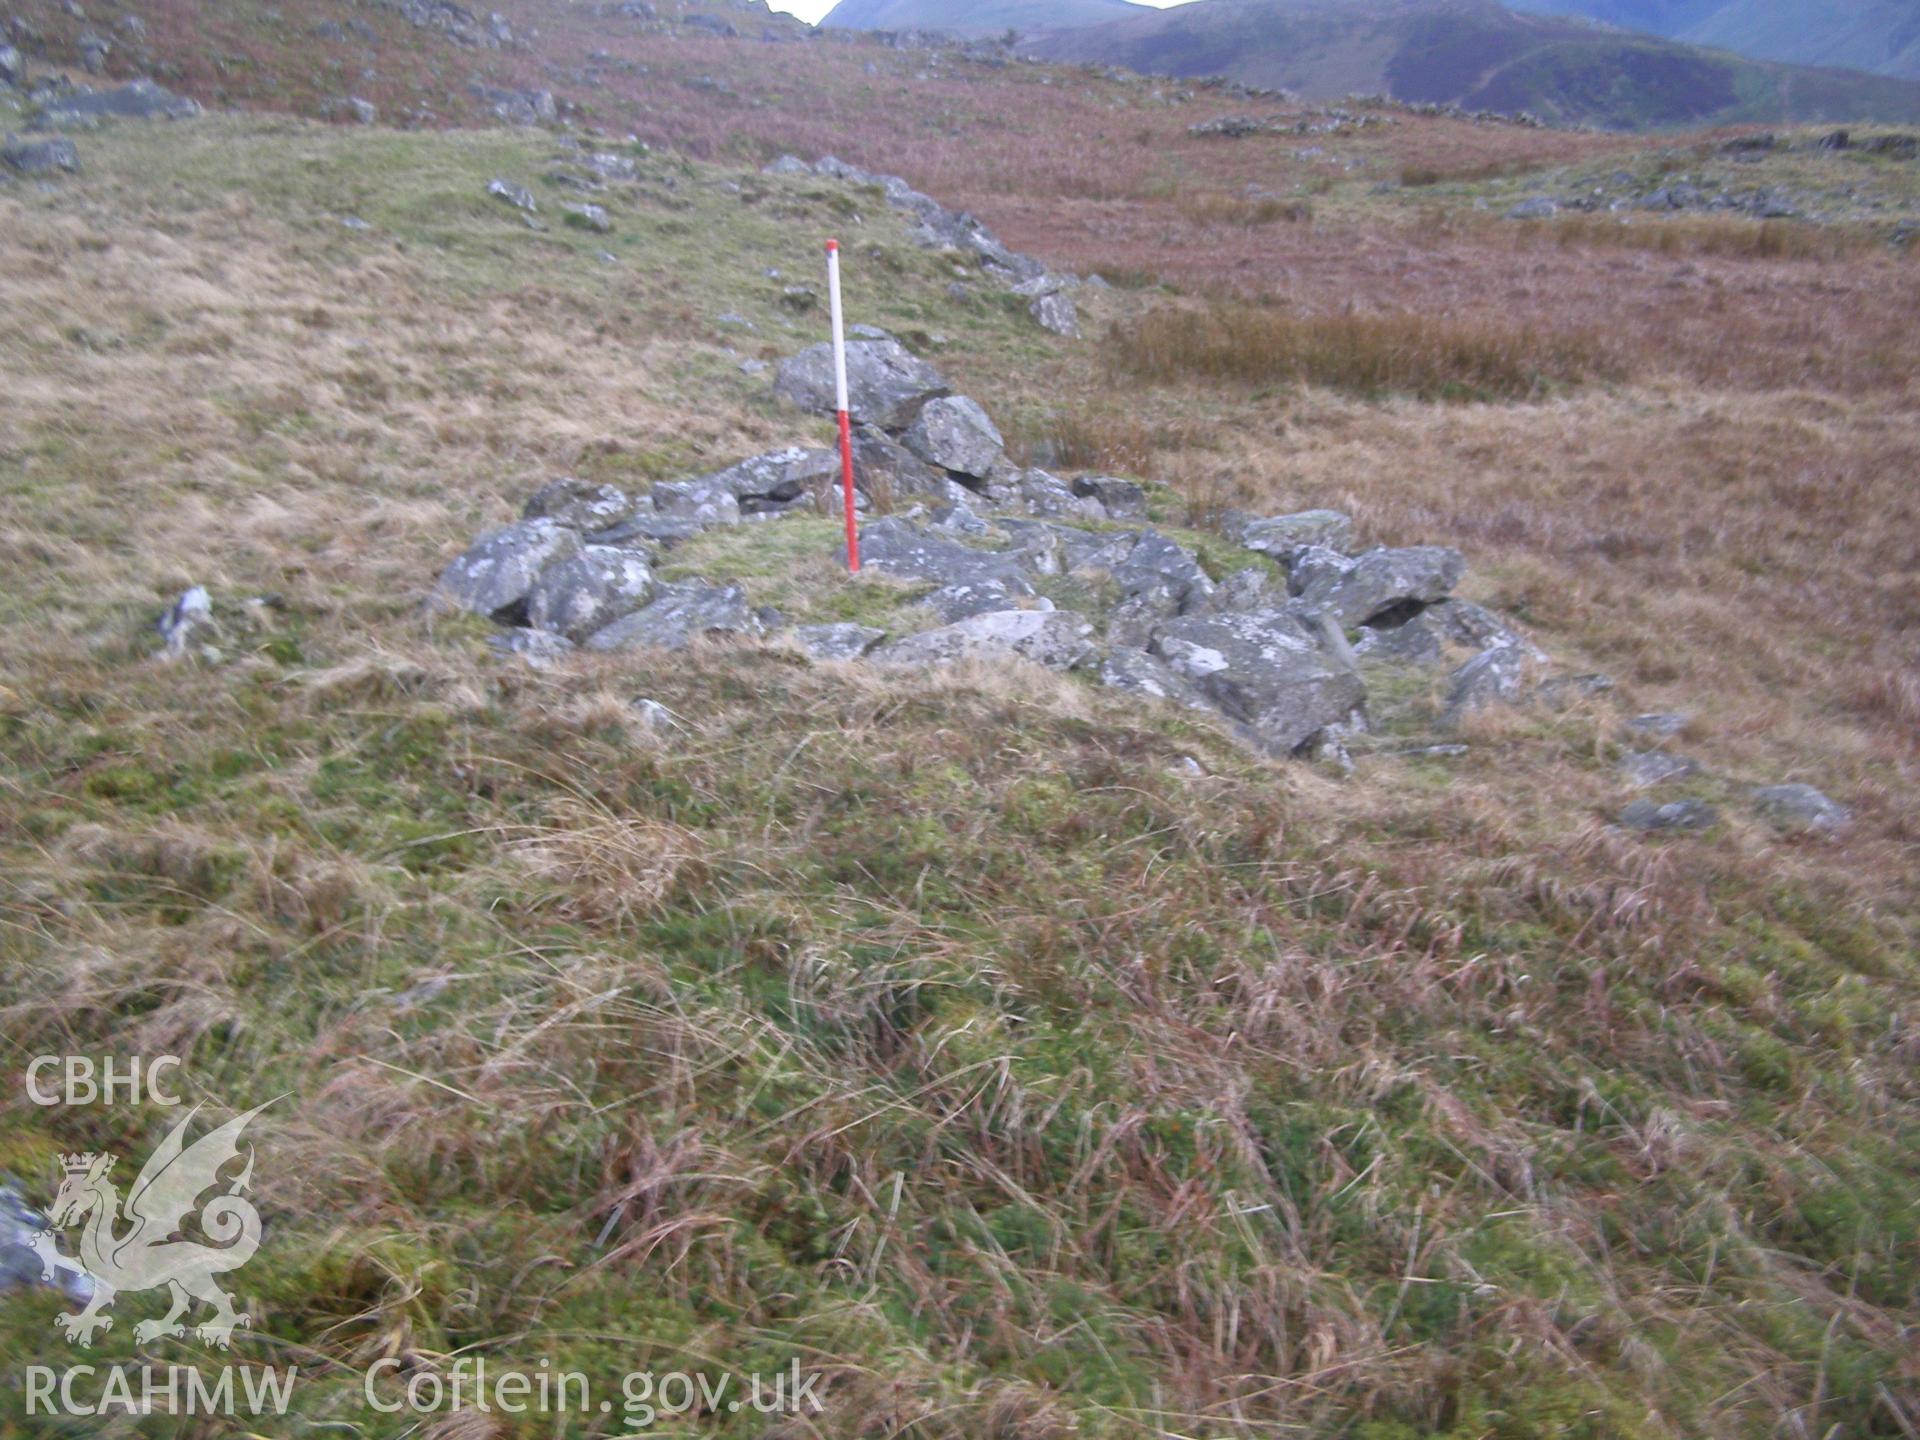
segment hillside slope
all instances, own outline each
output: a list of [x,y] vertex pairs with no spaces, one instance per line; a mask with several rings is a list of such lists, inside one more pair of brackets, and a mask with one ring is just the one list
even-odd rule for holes
[[1732,122],[1920,117],[1920,86],[1903,80],[1767,64],[1647,36],[1627,35],[1556,17],[1517,14],[1487,0],[1201,0],[1174,9],[1040,37],[1028,47],[1037,55],[1124,65],[1145,72],[1195,76],[1219,74],[1254,85],[1288,88],[1310,98],[1336,98],[1352,92],[1389,94],[1399,99],[1536,114],[1552,120],[1622,128]]
[[[72,1366],[300,1366],[289,1417],[132,1416],[141,1434],[619,1440],[646,1429],[738,1440],[1272,1440],[1718,1440],[1903,1434],[1920,1414],[1920,805],[1920,409],[1919,166],[1898,148],[1574,133],[1366,106],[1347,116],[1273,101],[1270,127],[1210,129],[1248,105],[1232,93],[841,36],[767,42],[744,9],[628,13],[499,0],[519,40],[496,51],[344,3],[155,3],[146,47],[220,114],[42,135],[21,93],[0,89],[0,130],[75,144],[79,169],[0,183],[0,564],[0,1199],[45,1206],[70,1152],[151,1155],[178,1110],[27,1104],[19,1075],[35,1054],[184,1056],[176,1085],[205,1121],[279,1097],[249,1133],[263,1248],[229,1283],[252,1320],[232,1344],[140,1335],[166,1300],[127,1290],[114,1328],[80,1351],[53,1326],[73,1305],[1,1254],[0,1343],[14,1377]],[[822,240],[841,238],[849,321],[884,327],[991,414],[1024,464],[1143,481],[1150,519],[1238,592],[1291,579],[1227,539],[1229,511],[1344,510],[1362,544],[1458,546],[1464,598],[1510,617],[1552,657],[1538,687],[1449,722],[1446,668],[1383,668],[1350,771],[1250,753],[1216,717],[1017,664],[888,671],[815,661],[778,638],[524,663],[489,622],[424,605],[443,566],[561,475],[637,494],[835,431],[776,397],[766,369],[823,336]],[[653,556],[662,583],[702,574],[794,616],[863,622],[925,601],[924,586],[842,567],[836,516],[803,514],[710,530]],[[970,251],[929,249],[875,183],[767,161],[784,149],[851,156],[979,213],[1014,247],[1078,272],[1085,341],[1050,335]],[[479,1355],[492,1371],[579,1370],[608,1412],[377,1414],[365,1380],[455,1377]],[[637,1373],[746,1383],[792,1369],[820,1376],[821,1415],[628,1413]],[[0,1385],[3,1440],[113,1434],[119,1418],[30,1416],[26,1384]],[[1816,785],[1852,813],[1832,834],[1773,823],[1755,787]],[[216,631],[169,661],[154,622],[191,585],[205,586]],[[470,83],[555,89],[556,121],[502,126]],[[321,123],[325,98],[364,82],[395,124]],[[1110,582],[1085,570],[1035,581],[1066,612]],[[82,22],[38,3],[30,14],[56,51]],[[1629,827],[1636,800],[1696,826]],[[1752,219],[1756,194],[1822,219]]]
[[1023,34],[1102,23],[1136,14],[1142,7],[1125,0],[841,0],[820,22],[823,28],[936,31],[965,36],[994,36],[1013,30]]
[[1905,0],[1514,0],[1516,9],[1592,18],[1619,27],[1732,50],[1745,55],[1803,65],[1840,67],[1911,79],[1920,78],[1920,11]]

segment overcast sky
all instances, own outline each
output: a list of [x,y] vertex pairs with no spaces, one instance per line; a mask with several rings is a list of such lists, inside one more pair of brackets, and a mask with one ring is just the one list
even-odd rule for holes
[[[772,8],[793,14],[810,23],[816,23],[834,4],[836,0],[769,0]],[[1185,0],[1140,0],[1138,2],[1159,8],[1167,8],[1174,4],[1185,3]]]

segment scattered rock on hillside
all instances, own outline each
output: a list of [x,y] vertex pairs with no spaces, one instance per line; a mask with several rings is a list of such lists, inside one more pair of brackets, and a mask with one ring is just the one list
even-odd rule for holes
[[1228,534],[1245,548],[1289,562],[1296,552],[1312,547],[1320,547],[1342,554],[1349,553],[1353,536],[1353,525],[1350,516],[1337,510],[1319,509],[1268,517],[1236,516],[1228,528]]
[[1705,830],[1717,823],[1720,816],[1714,808],[1698,800],[1686,799],[1664,802],[1645,798],[1632,801],[1620,812],[1619,822],[1630,829],[1648,832],[1668,830]]
[[1147,499],[1145,489],[1137,483],[1116,476],[1081,477],[1072,482],[1071,489],[1075,496],[1094,500],[1110,520],[1144,520],[1147,515]]
[[[853,421],[901,429],[911,425],[926,401],[949,394],[948,387],[932,366],[912,355],[894,340],[861,340],[847,343],[845,351],[849,412]],[[837,410],[832,345],[822,342],[780,362],[776,370],[774,391],[807,411],[831,415]]]
[[1076,305],[1064,292],[1057,291],[1034,298],[1028,308],[1030,314],[1043,329],[1068,338],[1081,338]]
[[635,497],[611,485],[563,476],[542,487],[525,504],[522,514],[525,519],[550,518],[570,528],[590,532],[616,525],[630,518],[643,507]]
[[1668,712],[1655,712],[1632,717],[1626,723],[1628,729],[1634,733],[1665,738],[1679,735],[1689,723],[1689,717],[1683,714]]
[[577,643],[621,617],[643,608],[652,596],[654,585],[652,572],[643,555],[622,548],[588,545],[569,557],[546,567],[533,585],[527,603],[528,622],[533,628],[560,634]]
[[792,633],[793,639],[812,659],[830,661],[852,661],[863,657],[885,638],[886,631],[847,622],[797,626]]
[[1488,650],[1461,665],[1449,678],[1445,709],[1446,723],[1454,724],[1467,715],[1495,704],[1513,704],[1524,694],[1527,657],[1517,646],[1500,646]]
[[977,549],[921,529],[904,519],[891,517],[867,524],[860,534],[862,566],[884,574],[942,584],[969,583],[998,583],[1012,595],[1027,596],[1034,594],[1017,561],[1004,552]]
[[193,644],[213,631],[214,625],[210,596],[204,587],[196,585],[183,592],[159,619],[156,627],[162,638],[165,659],[177,659],[185,655]]
[[610,232],[613,227],[609,214],[603,207],[593,204],[583,203],[563,206],[564,224],[600,233]]
[[986,477],[1004,454],[1004,441],[1000,432],[977,402],[965,396],[943,396],[927,401],[901,439],[907,449],[924,460],[947,471],[974,478]]
[[531,191],[524,186],[499,178],[488,181],[487,194],[530,214],[537,213],[537,204]]
[[1529,220],[1553,218],[1558,212],[1559,206],[1552,198],[1537,195],[1517,203],[1506,212],[1506,218],[1514,220]]
[[1142,649],[1117,646],[1103,658],[1096,673],[1101,685],[1128,693],[1170,702],[1187,708],[1204,710],[1212,707],[1196,685],[1178,673],[1161,658]]
[[700,581],[662,586],[656,598],[641,609],[615,621],[585,638],[584,648],[597,651],[649,648],[673,651],[682,649],[706,636],[756,634],[762,628],[748,607],[744,590],[737,585],[716,585]]
[[1396,610],[1414,610],[1449,596],[1465,571],[1461,553],[1448,547],[1429,546],[1373,550],[1352,558],[1324,546],[1312,546],[1294,555],[1290,569],[1289,588],[1306,605],[1329,612],[1341,625],[1363,625]]
[[891,666],[930,666],[977,658],[1022,658],[1055,670],[1068,670],[1089,654],[1092,625],[1082,617],[1067,611],[1003,610],[971,616],[958,622],[891,641],[871,652],[873,662]]
[[149,79],[141,78],[122,86],[99,90],[83,87],[62,93],[44,102],[37,123],[44,126],[84,124],[102,119],[185,119],[201,115],[201,105],[189,98],[175,94]]
[[18,50],[11,45],[0,45],[0,84],[9,85],[18,85],[23,81],[25,74],[24,62]]
[[1152,650],[1263,749],[1277,756],[1290,756],[1326,725],[1343,722],[1365,706],[1365,685],[1355,673],[1323,654],[1316,638],[1294,617],[1272,610],[1250,614],[1190,615],[1167,621],[1153,631]]
[[1628,782],[1638,787],[1647,788],[1673,780],[1690,777],[1699,773],[1700,766],[1691,759],[1661,751],[1629,752],[1619,763],[1620,772]]
[[1763,816],[1779,828],[1831,835],[1845,828],[1852,821],[1851,811],[1812,786],[1803,784],[1785,784],[1758,788],[1751,796]]
[[378,114],[377,107],[365,99],[353,95],[328,99],[322,106],[322,115],[329,119],[341,119],[362,125],[372,125],[377,122]]
[[581,547],[580,535],[549,517],[517,521],[485,535],[443,572],[439,582],[439,597],[457,607],[491,617],[503,624],[519,625],[525,618],[528,597],[544,569],[577,553]]
[[0,143],[0,160],[13,169],[27,175],[43,176],[58,173],[77,173],[80,168],[78,152],[73,142],[65,138],[25,139],[9,134]]

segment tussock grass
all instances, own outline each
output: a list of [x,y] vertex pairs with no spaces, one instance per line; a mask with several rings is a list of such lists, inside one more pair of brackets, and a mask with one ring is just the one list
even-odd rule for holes
[[1155,383],[1226,381],[1254,384],[1310,384],[1363,395],[1403,394],[1439,400],[1529,399],[1555,388],[1617,375],[1619,367],[1595,336],[1480,319],[1405,313],[1338,312],[1305,314],[1283,309],[1215,304],[1204,308],[1160,307],[1109,331],[1102,352],[1113,370]]

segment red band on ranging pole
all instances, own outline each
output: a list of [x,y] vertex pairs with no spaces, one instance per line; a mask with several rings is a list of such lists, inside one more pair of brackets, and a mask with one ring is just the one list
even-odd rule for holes
[[829,239],[826,243],[828,267],[828,281],[836,394],[836,405],[842,464],[843,506],[845,519],[847,564],[850,572],[859,571],[858,535],[855,511],[855,490],[845,363],[845,351],[839,278],[839,249],[837,240]]

